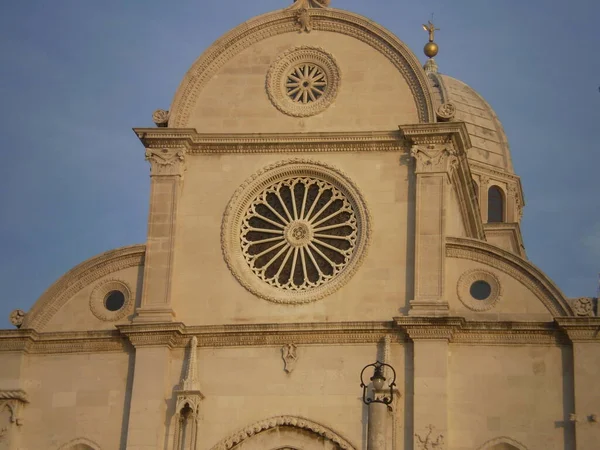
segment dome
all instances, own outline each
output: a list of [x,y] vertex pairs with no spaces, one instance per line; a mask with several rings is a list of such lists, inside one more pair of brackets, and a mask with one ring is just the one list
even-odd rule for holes
[[436,108],[443,103],[452,103],[456,109],[454,120],[465,122],[471,140],[472,146],[467,155],[471,161],[481,163],[491,168],[498,169],[513,174],[513,169],[508,142],[503,128],[495,112],[485,100],[472,88],[466,84],[452,77],[437,73],[428,73]]

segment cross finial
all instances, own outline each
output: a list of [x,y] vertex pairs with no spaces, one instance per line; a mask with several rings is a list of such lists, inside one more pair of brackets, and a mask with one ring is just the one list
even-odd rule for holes
[[[431,22],[433,21],[429,20],[427,25],[423,24],[423,29],[429,33],[429,42],[434,42],[435,32],[440,30],[439,28],[435,28],[435,25]],[[433,18],[433,13],[432,15],[432,20]]]

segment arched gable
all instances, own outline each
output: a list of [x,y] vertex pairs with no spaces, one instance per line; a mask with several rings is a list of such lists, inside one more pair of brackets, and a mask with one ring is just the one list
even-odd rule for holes
[[280,427],[290,427],[310,432],[333,443],[342,450],[353,450],[356,448],[342,437],[330,429],[322,425],[316,423],[304,418],[291,416],[278,416],[257,422],[238,431],[214,446],[212,450],[229,450],[247,440],[261,433]]
[[521,443],[513,439],[506,437],[500,437],[490,440],[477,449],[479,450],[527,450],[527,448]]
[[89,259],[70,270],[45,291],[27,314],[21,328],[41,330],[69,299],[81,289],[93,283],[102,277],[119,270],[131,267],[143,265],[145,250],[145,245],[134,245],[109,251]]
[[464,259],[475,261],[488,265],[509,274],[531,290],[555,317],[574,315],[573,311],[564,295],[556,285],[539,269],[528,261],[500,248],[484,242],[472,239],[451,237],[446,240],[446,253],[448,257]]
[[[206,84],[226,62],[250,46],[270,37],[286,33],[298,33],[297,10],[285,9],[259,16],[235,28],[218,40],[197,59],[185,76],[178,89],[171,106],[169,122],[169,127],[178,128],[189,127],[190,116],[195,106],[200,92]],[[419,122],[428,123],[435,121],[432,98],[426,76],[418,59],[395,35],[366,18],[350,12],[330,8],[310,10],[313,31],[328,31],[348,35],[360,40],[381,53],[394,65],[403,76],[409,86],[417,106]]]

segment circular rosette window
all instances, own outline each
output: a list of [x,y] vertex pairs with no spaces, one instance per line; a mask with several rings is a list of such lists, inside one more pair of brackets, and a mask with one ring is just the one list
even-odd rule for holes
[[364,255],[369,233],[369,223],[368,214],[361,196],[350,180],[335,170],[320,163],[296,160],[276,164],[257,174],[238,191],[230,203],[224,221],[222,238],[225,258],[233,273],[244,286],[252,292],[267,300],[284,303],[305,303],[321,298],[339,288],[356,270]]
[[282,54],[274,63],[268,71],[266,84],[267,94],[275,107],[286,114],[298,117],[305,117],[318,114],[331,105],[337,95],[340,83],[340,70],[332,55],[319,48],[303,46],[294,48]]

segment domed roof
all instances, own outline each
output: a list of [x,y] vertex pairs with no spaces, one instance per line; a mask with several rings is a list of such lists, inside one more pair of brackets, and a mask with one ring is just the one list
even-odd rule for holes
[[428,73],[436,108],[443,103],[452,103],[456,109],[454,120],[465,122],[468,131],[470,135],[472,146],[468,153],[469,159],[513,174],[513,169],[508,142],[503,128],[495,112],[490,106],[473,88],[458,80],[446,75],[430,72]]

